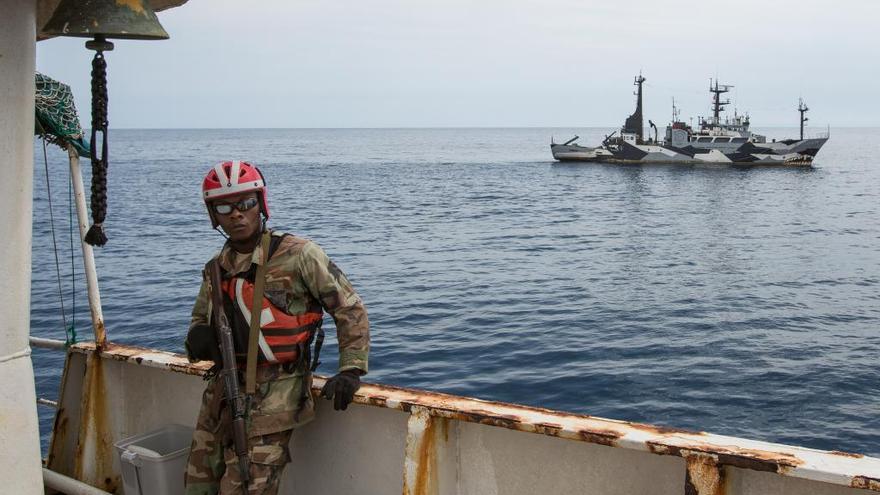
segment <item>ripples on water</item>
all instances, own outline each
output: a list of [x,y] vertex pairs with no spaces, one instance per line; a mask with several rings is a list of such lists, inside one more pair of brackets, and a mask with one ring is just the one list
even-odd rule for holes
[[[211,229],[199,197],[200,180],[213,162],[230,158],[250,159],[263,168],[269,184],[273,226],[317,240],[348,274],[366,302],[373,330],[370,380],[604,416],[820,448],[880,454],[880,242],[880,145],[880,129],[838,129],[812,169],[747,169],[727,167],[620,166],[552,163],[547,145],[551,134],[564,141],[575,129],[426,129],[422,130],[134,130],[112,131],[108,243],[97,255],[106,324],[111,340],[180,352],[202,265],[223,242]],[[31,334],[63,339],[40,151],[35,172]],[[68,309],[71,303],[66,154],[50,148],[53,196]],[[56,398],[62,357],[55,352],[33,351],[39,395]],[[90,338],[87,303],[77,247],[77,318],[80,337]],[[598,142],[607,129],[578,130],[584,143]],[[336,350],[329,346],[320,373],[332,373]],[[51,427],[50,413],[40,408],[44,443]],[[767,131],[770,137],[791,136],[796,130]]]

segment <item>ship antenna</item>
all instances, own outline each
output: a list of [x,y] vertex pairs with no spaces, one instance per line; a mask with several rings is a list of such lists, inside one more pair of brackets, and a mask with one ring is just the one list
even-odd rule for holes
[[804,114],[810,109],[806,105],[802,98],[799,98],[798,110],[800,114],[800,140],[804,140],[804,125],[809,119]]

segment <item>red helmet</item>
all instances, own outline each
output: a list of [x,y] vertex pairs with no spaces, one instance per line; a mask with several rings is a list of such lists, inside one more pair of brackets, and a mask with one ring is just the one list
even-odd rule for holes
[[[248,192],[257,191],[260,203],[261,211],[267,220],[269,216],[269,210],[267,202],[267,191],[264,179],[258,168],[245,161],[225,161],[219,163],[212,168],[205,177],[202,187],[203,199],[207,206],[209,202],[216,199]],[[218,223],[210,206],[208,210],[213,227],[217,227]]]

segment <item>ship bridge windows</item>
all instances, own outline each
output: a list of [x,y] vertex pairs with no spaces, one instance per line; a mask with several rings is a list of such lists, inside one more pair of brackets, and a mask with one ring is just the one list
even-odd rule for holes
[[728,137],[719,137],[715,138],[715,140],[716,143],[725,143],[730,142],[730,138]]
[[711,137],[699,137],[696,141],[702,143],[707,142],[712,142],[713,138]]
[[734,137],[736,138],[732,138],[731,141],[733,143],[744,143],[746,142],[746,138],[742,137]]

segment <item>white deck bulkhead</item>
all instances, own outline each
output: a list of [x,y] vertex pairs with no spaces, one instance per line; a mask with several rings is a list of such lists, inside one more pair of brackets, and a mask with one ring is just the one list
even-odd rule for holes
[[4,236],[3,255],[0,259],[0,304],[3,316],[0,328],[0,374],[3,378],[3,385],[0,389],[0,442],[4,447],[0,452],[0,475],[4,493],[37,494],[43,493],[38,423],[33,371],[28,340],[30,324],[30,293],[34,111],[36,14],[37,4],[35,0],[0,0],[0,178],[0,231]]

